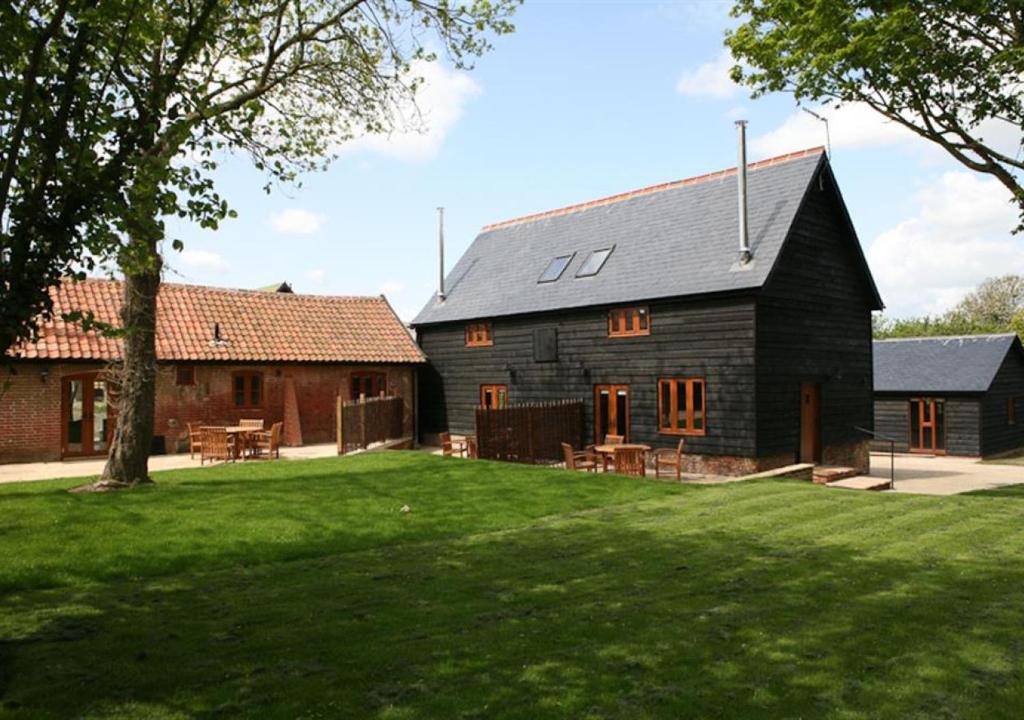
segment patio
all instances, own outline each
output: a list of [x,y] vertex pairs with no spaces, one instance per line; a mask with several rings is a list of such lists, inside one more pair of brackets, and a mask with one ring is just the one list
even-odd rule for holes
[[[5,464],[0,466],[0,484],[7,483],[66,478],[98,476],[102,471],[107,458],[91,458],[87,459],[47,462]],[[335,442],[294,447],[280,447],[281,459],[307,459],[337,456],[337,448]],[[200,467],[200,459],[198,452],[193,459],[186,453],[152,456],[149,460],[149,467],[151,472],[166,470]]]

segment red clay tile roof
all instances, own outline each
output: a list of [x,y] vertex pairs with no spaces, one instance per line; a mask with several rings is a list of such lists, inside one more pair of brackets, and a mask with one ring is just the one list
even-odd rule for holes
[[[424,356],[384,297],[343,297],[261,292],[164,283],[158,297],[157,358],[163,361],[325,362],[424,363]],[[56,318],[41,325],[38,340],[14,349],[7,354],[22,358],[60,360],[68,359],[115,360],[121,357],[121,341],[61,320],[58,315],[74,311],[92,311],[97,320],[118,326],[123,287],[120,281],[90,279],[76,283],[66,280],[51,290]],[[213,343],[214,323],[218,324],[223,343]]]
[[[485,225],[480,232],[484,232],[545,218],[557,216],[625,200],[683,186],[690,185],[734,175],[737,170],[736,166],[681,180],[671,181],[568,206]],[[778,164],[805,157],[819,155],[825,150],[824,146],[817,146],[747,164],[747,168],[753,170]]]

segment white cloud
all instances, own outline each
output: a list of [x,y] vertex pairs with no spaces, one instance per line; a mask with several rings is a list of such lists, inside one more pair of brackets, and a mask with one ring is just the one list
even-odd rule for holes
[[[816,114],[827,119],[832,148],[857,148],[886,146],[900,144],[914,148],[921,160],[931,164],[947,162],[950,156],[938,146],[899,124],[888,119],[864,103],[853,102],[836,107],[814,108]],[[751,149],[761,156],[773,156],[826,143],[826,135],[822,122],[798,108],[779,127],[752,138]],[[979,124],[972,133],[1005,154],[1012,156],[1016,155],[1021,139],[1020,128],[1004,121],[991,119]]]
[[185,249],[180,254],[182,264],[192,268],[212,271],[217,272],[223,272],[227,270],[227,264],[223,257],[217,253],[203,250]]
[[[865,104],[851,103],[842,106],[814,109],[815,113],[827,119],[832,148],[878,146],[908,141],[915,138],[912,132],[894,122],[888,120]],[[825,130],[821,121],[798,109],[776,129],[752,138],[751,147],[755,153],[765,156],[774,156],[826,143]]]
[[919,207],[916,215],[881,233],[868,248],[867,257],[877,284],[887,307],[886,314],[892,317],[941,313],[949,308],[987,277],[1012,273],[1024,273],[1024,241],[1011,234],[1019,219],[1008,193],[998,181],[965,171],[946,172],[916,194]]
[[676,91],[683,95],[693,97],[708,97],[718,99],[726,99],[734,96],[741,88],[730,79],[729,71],[736,63],[728,49],[721,52],[714,60],[705,63],[694,69],[684,71],[677,81]]
[[388,280],[381,284],[378,290],[378,292],[385,295],[389,295],[399,293],[404,289],[404,284],[395,280]]
[[298,208],[291,208],[279,212],[271,216],[271,226],[279,233],[289,235],[309,235],[317,232],[323,225],[326,217]]
[[316,286],[323,286],[326,284],[327,276],[326,270],[322,269],[314,269],[305,273],[305,278],[312,284]]
[[412,66],[411,75],[424,80],[417,91],[415,104],[408,102],[394,109],[396,128],[390,135],[368,135],[357,138],[339,148],[339,152],[371,151],[406,161],[426,161],[436,156],[448,135],[462,116],[467,102],[480,93],[480,88],[466,72],[448,69],[436,62],[417,62]]

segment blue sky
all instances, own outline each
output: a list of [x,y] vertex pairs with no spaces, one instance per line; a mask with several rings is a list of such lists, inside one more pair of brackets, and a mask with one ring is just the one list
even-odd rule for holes
[[[722,35],[731,22],[728,2],[563,2],[528,0],[516,16],[517,33],[501,38],[471,73],[458,73],[440,64],[423,70],[428,85],[419,101],[429,130],[356,140],[327,172],[306,176],[300,188],[277,188],[269,197],[262,190],[265,179],[242,158],[230,159],[217,175],[218,187],[240,216],[213,232],[174,224],[171,235],[185,240],[185,253],[171,253],[166,281],[249,288],[286,280],[299,292],[330,294],[386,294],[403,318],[410,319],[437,286],[436,206],[446,206],[449,269],[484,224],[735,165],[734,118],[748,119],[751,161],[824,143],[823,125],[799,111],[786,94],[754,100],[727,80]],[[993,181],[966,172],[937,149],[853,105],[829,113],[836,175],[891,316],[942,311],[988,275],[1024,271],[1024,245],[1009,233],[1016,221],[1007,193]]]

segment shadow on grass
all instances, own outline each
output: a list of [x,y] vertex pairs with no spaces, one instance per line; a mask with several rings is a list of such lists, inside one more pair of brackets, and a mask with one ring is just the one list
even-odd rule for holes
[[793,543],[759,531],[697,528],[674,507],[611,510],[544,525],[442,542],[424,542],[321,558],[132,583],[8,596],[2,606],[3,707],[11,717],[299,717],[462,718],[822,717],[863,718],[1020,717],[1024,690],[1021,680],[1024,561],[937,559],[931,552],[901,560],[838,543]]

